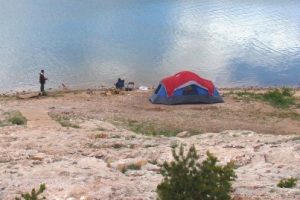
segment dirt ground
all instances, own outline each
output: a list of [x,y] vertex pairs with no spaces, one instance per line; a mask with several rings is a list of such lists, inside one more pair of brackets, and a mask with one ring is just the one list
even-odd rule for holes
[[[228,89],[220,90],[224,97],[225,103],[217,104],[208,104],[180,105],[172,106],[151,104],[148,100],[153,91],[145,91],[124,92],[116,95],[99,91],[81,91],[66,93],[55,93],[46,97],[37,98],[35,99],[4,101],[1,102],[2,106],[10,108],[18,107],[22,108],[26,108],[27,112],[31,110],[34,116],[37,110],[43,110],[55,115],[65,115],[72,118],[78,118],[87,117],[112,122],[121,125],[134,127],[135,126],[143,127],[152,126],[155,130],[166,129],[174,132],[187,131],[198,133],[213,132],[220,132],[226,130],[249,130],[266,134],[300,134],[300,108],[293,107],[288,109],[283,109],[275,108],[265,102],[239,99]],[[298,96],[299,92],[295,94]]]

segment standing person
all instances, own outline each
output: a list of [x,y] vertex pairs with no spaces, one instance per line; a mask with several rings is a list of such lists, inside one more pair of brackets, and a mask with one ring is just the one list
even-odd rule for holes
[[44,88],[47,78],[45,77],[44,70],[41,70],[39,78],[39,81],[41,85],[40,90],[42,95],[46,94],[45,93],[45,88]]

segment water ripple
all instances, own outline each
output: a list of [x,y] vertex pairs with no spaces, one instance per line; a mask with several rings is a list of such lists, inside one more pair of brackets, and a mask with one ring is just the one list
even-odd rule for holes
[[[231,85],[274,85],[283,84],[292,85],[296,83],[295,74],[299,73],[300,53],[300,2],[296,0],[288,0],[283,2],[268,0],[255,0],[247,2],[240,0],[231,1],[225,0],[212,1],[206,0],[173,0],[155,1],[137,0],[85,1],[47,0],[37,3],[33,0],[22,1],[13,0],[2,2],[0,9],[0,90],[21,89],[38,89],[38,73],[41,68],[45,69],[50,78],[47,87],[57,87],[62,83],[75,87],[84,87],[104,85],[112,85],[119,76],[128,80],[132,80],[140,84],[154,85],[163,77],[174,73],[180,70],[192,70],[224,86]],[[271,74],[273,78],[265,78],[267,73]]]

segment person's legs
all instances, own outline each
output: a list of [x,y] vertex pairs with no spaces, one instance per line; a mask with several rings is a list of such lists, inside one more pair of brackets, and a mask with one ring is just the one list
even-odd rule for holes
[[41,92],[44,92],[44,85],[45,84],[41,83],[41,89],[40,87]]

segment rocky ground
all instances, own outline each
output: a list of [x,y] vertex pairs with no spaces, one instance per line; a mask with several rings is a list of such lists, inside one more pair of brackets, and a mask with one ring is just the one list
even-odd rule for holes
[[[147,199],[156,199],[156,186],[163,180],[159,172],[159,167],[163,162],[172,160],[171,148],[182,143],[187,147],[194,144],[203,160],[207,150],[219,158],[221,165],[233,160],[237,166],[236,171],[238,178],[234,183],[232,196],[236,199],[244,200],[253,199],[295,200],[300,199],[300,184],[290,189],[283,189],[276,186],[281,179],[291,177],[300,178],[299,164],[300,160],[300,123],[297,117],[300,109],[279,110],[265,103],[259,102],[247,102],[239,100],[228,94],[224,96],[226,103],[213,105],[196,105],[166,106],[150,104],[147,99],[151,92],[132,92],[116,94],[98,91],[86,91],[82,92],[60,93],[51,94],[47,97],[21,100],[4,98],[0,99],[0,120],[5,118],[5,114],[11,110],[18,110],[28,119],[27,126],[4,126],[0,128],[0,199],[7,200],[13,199],[22,192],[29,191],[33,188],[37,188],[41,183],[46,183],[47,189],[45,193],[46,199],[65,200]],[[163,136],[159,133],[174,135],[171,137]],[[150,134],[154,133],[158,136],[144,135],[139,133]]]

